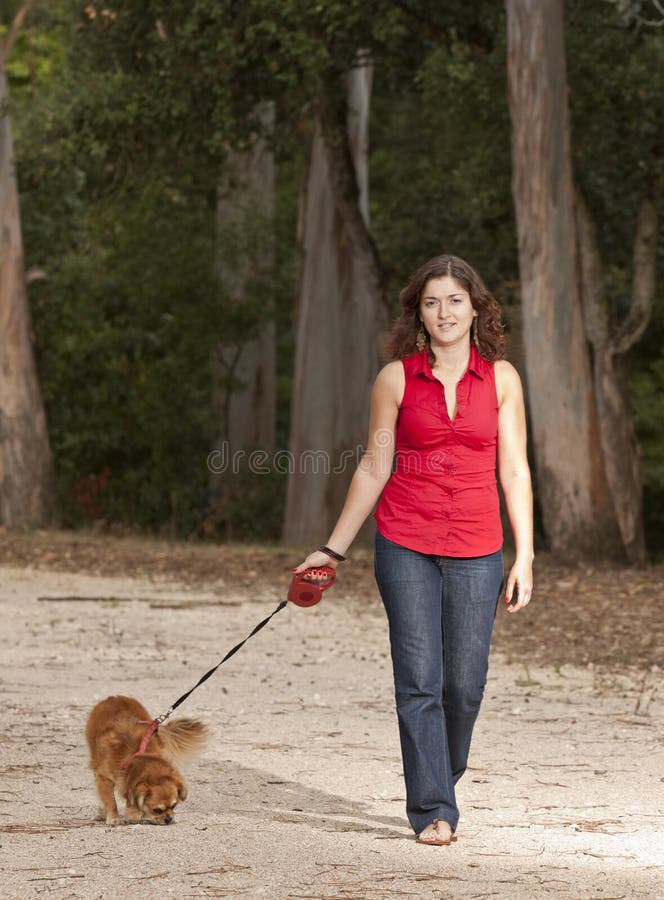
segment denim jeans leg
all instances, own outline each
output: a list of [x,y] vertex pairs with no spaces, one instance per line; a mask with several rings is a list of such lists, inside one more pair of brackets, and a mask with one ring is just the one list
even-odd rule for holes
[[377,582],[388,618],[394,677],[396,703],[406,790],[406,808],[409,821],[415,832],[421,832],[435,817],[447,821],[455,830],[459,815],[456,801],[443,707],[443,660],[442,605],[443,577],[435,557],[404,548],[376,533],[375,571]]
[[455,785],[466,769],[472,733],[482,700],[486,681],[491,638],[503,572],[502,550],[484,557],[466,558],[439,558],[443,579],[443,597],[442,620],[444,652],[444,684],[443,703],[451,768]]

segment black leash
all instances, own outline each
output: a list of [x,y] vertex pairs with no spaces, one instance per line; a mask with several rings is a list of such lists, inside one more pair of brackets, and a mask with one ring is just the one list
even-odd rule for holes
[[233,647],[214,667],[204,674],[196,684],[189,690],[178,698],[170,707],[167,712],[157,717],[153,722],[159,725],[166,721],[179,706],[182,703],[201,685],[216,672],[219,667],[236,653],[246,642],[266,625],[271,619],[277,613],[287,605],[288,601],[283,599],[273,612],[259,623],[244,639]]

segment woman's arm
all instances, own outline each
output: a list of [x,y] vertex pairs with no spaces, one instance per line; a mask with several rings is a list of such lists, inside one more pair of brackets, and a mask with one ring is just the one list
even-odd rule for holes
[[[326,545],[343,556],[377,502],[391,474],[395,445],[396,422],[405,387],[403,364],[398,360],[387,364],[378,374],[372,390],[370,420],[367,447],[352,478],[343,508]],[[338,563],[320,551],[314,551],[293,571],[298,573],[312,567],[327,565],[335,567]]]
[[534,557],[533,542],[533,505],[531,479],[526,450],[526,427],[525,406],[520,378],[513,366],[506,361],[502,360],[495,363],[496,385],[499,403],[498,432],[498,469],[500,482],[504,495],[515,544],[516,556],[507,580],[506,595],[510,599],[516,586],[518,590],[517,603],[507,608],[512,613],[522,608],[529,602],[533,586],[532,565]]

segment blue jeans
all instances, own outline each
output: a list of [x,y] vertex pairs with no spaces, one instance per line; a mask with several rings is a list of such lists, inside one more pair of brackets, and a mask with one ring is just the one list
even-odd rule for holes
[[406,809],[411,826],[418,833],[436,818],[444,820],[455,830],[459,817],[454,786],[466,769],[472,732],[479,710],[485,686],[491,637],[503,574],[502,549],[486,556],[462,558],[428,555],[402,547],[377,532],[375,542],[375,576],[388,618],[397,710],[406,790]]

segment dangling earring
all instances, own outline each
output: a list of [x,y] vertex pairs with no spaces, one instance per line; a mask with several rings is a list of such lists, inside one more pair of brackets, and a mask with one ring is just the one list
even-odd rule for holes
[[425,348],[426,344],[426,332],[424,328],[423,324],[421,324],[418,332],[416,338],[416,346],[418,351],[421,352]]
[[478,352],[480,348],[479,342],[478,331],[478,319],[476,315],[473,320],[473,326],[472,330],[473,332],[473,342]]

